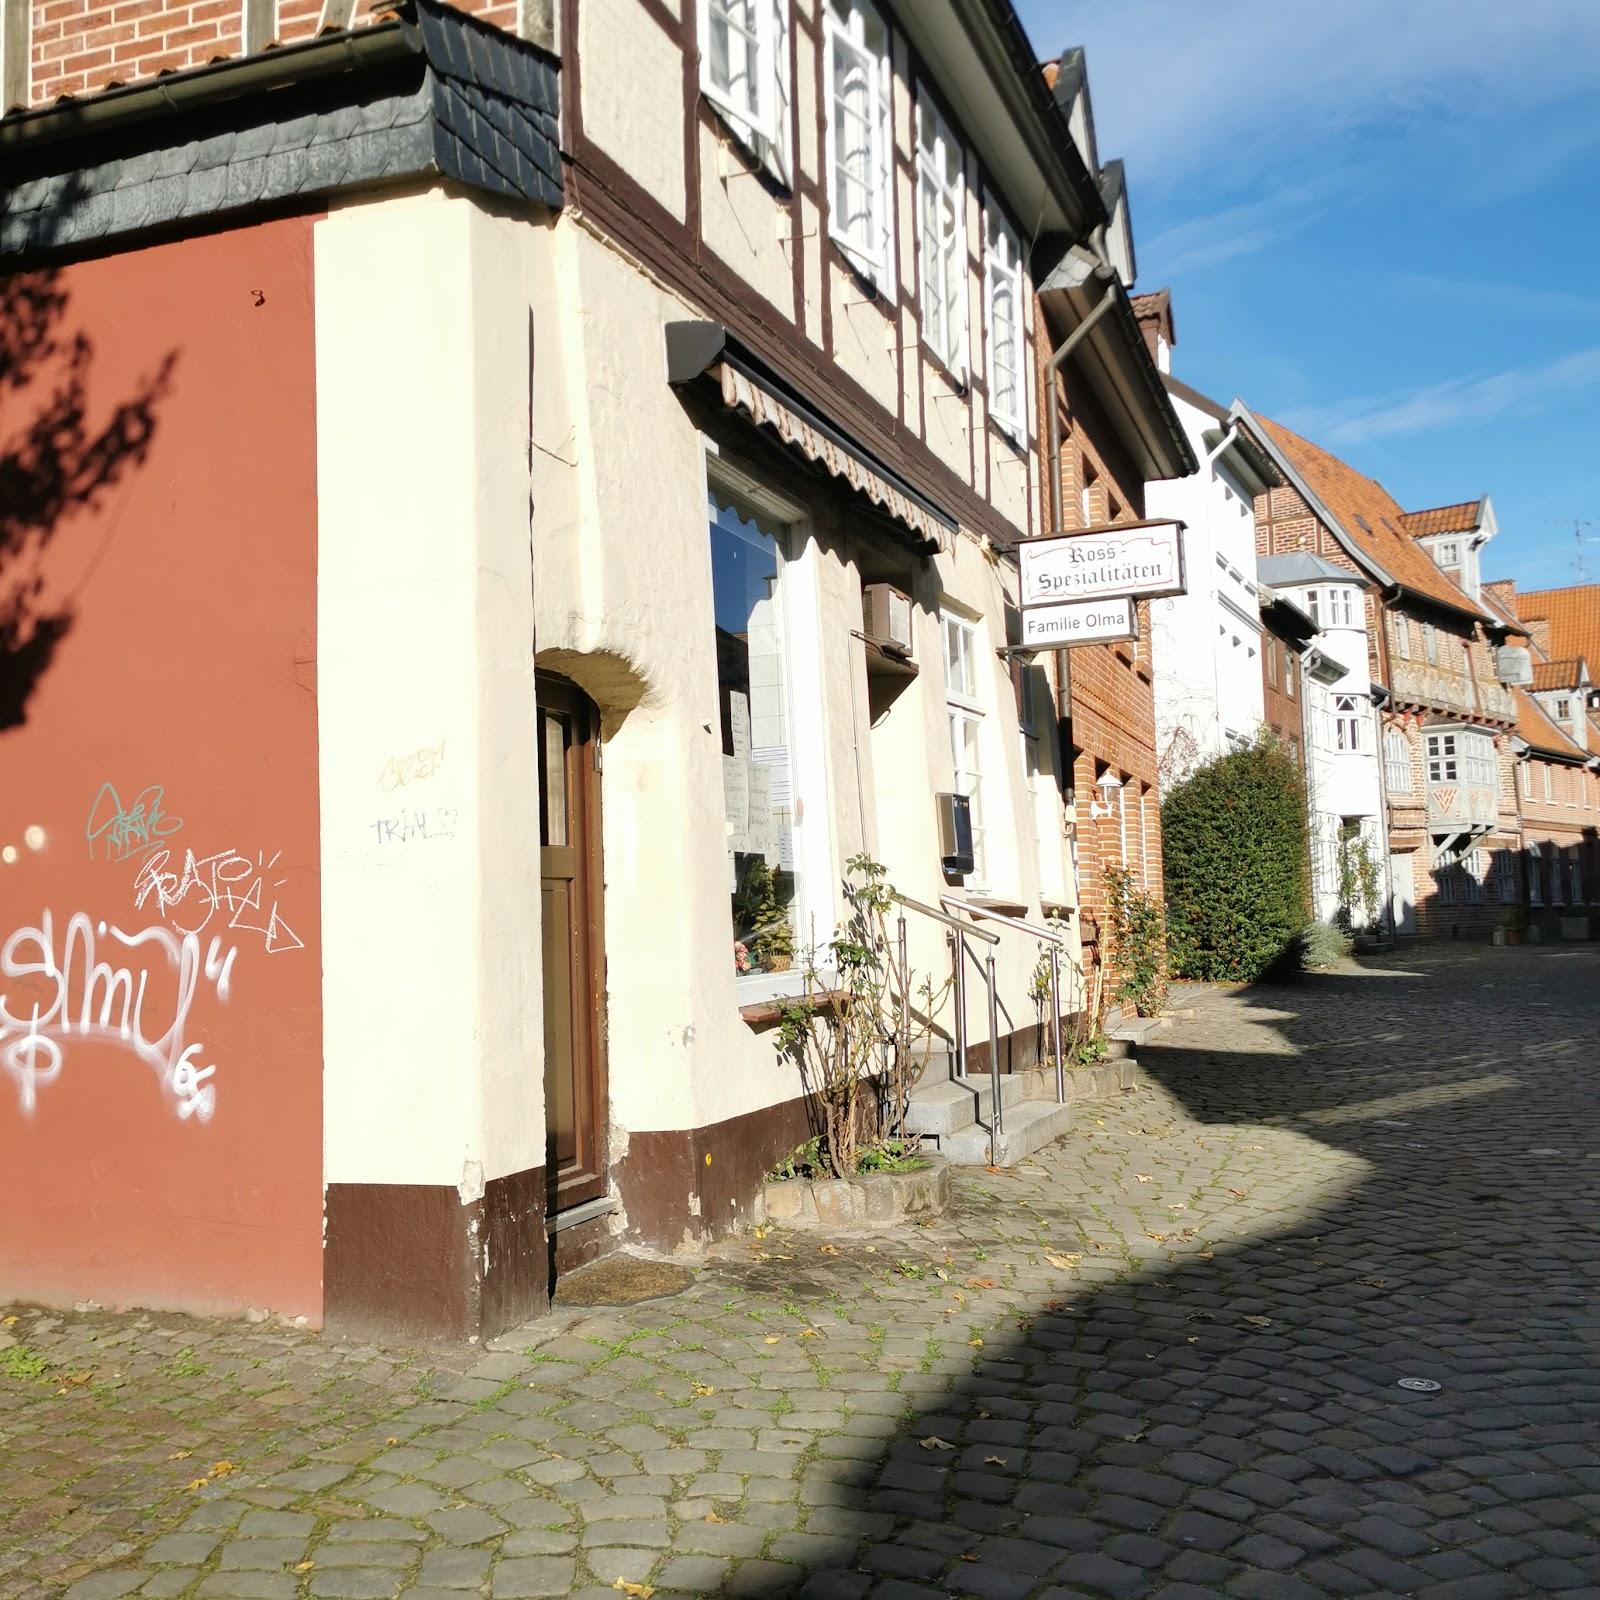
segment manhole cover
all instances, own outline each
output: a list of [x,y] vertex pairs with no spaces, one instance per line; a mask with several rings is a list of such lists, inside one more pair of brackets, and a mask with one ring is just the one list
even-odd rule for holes
[[1398,1382],[1398,1386],[1409,1391],[1423,1393],[1431,1393],[1440,1391],[1442,1386],[1438,1381],[1419,1377],[1403,1377]]

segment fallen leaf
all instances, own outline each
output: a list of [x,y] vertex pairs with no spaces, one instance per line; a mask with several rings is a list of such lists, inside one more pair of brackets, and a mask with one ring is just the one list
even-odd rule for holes
[[830,1256],[836,1256],[840,1253],[837,1246],[826,1243],[819,1247],[819,1253]]
[[984,1464],[993,1465],[1003,1467],[1007,1465],[1006,1459],[991,1455],[984,1458]]
[[822,1337],[822,1330],[815,1327],[807,1327],[801,1331],[799,1337],[802,1339],[809,1339]]
[[390,1436],[385,1439],[385,1444],[391,1446],[398,1445],[400,1441],[399,1441],[398,1437]]
[[767,1345],[773,1345],[781,1342],[780,1336],[770,1335],[764,1338],[763,1343]]
[[1273,1319],[1262,1315],[1250,1315],[1243,1318],[1244,1322],[1255,1327],[1271,1327]]
[[714,1509],[706,1514],[704,1520],[708,1523],[720,1524],[725,1523],[726,1519],[722,1518]]
[[1157,1242],[1165,1243],[1169,1236],[1164,1233],[1159,1233],[1146,1230],[1146,1236]]
[[772,1224],[759,1224],[752,1229],[753,1236],[758,1239],[764,1239],[769,1236],[773,1229]]
[[191,1492],[200,1490],[206,1487],[210,1480],[205,1478],[196,1478],[188,1482],[185,1487]]
[[1196,1336],[1188,1336],[1186,1342],[1190,1344],[1195,1344],[1199,1342],[1198,1337]]
[[1143,1432],[1138,1432],[1128,1435],[1122,1436],[1124,1442],[1131,1443],[1137,1443],[1143,1441],[1147,1435]]
[[693,1386],[693,1394],[697,1397],[708,1397],[713,1395],[717,1392],[715,1387],[707,1384],[697,1382]]
[[315,1561],[308,1559],[295,1564],[291,1569],[294,1573],[304,1573],[314,1570],[316,1565]]
[[170,1453],[166,1459],[169,1461],[176,1461],[188,1459],[193,1455],[193,1451],[188,1449],[181,1449]]
[[1153,1181],[1152,1175],[1148,1174],[1135,1174],[1136,1182],[1143,1183],[1148,1183]]
[[988,1165],[985,1170],[989,1173],[996,1175],[1003,1175],[1006,1169],[993,1165]]
[[951,1450],[955,1447],[947,1441],[937,1436],[929,1436],[919,1441],[920,1446],[926,1450]]
[[935,1268],[935,1275],[940,1281],[949,1282],[949,1275],[947,1271],[942,1268]]
[[19,1321],[19,1317],[14,1314],[6,1316],[3,1320],[3,1325],[8,1327],[16,1325]]
[[972,1553],[962,1553],[959,1559],[965,1562],[974,1563],[979,1560],[979,1556]]
[[968,1341],[969,1347],[982,1349],[984,1346],[984,1340],[980,1337],[974,1337]]
[[1070,1270],[1080,1258],[1077,1254],[1046,1252],[1045,1259],[1051,1266],[1064,1270]]
[[1187,1209],[1185,1203],[1177,1202],[1179,1203],[1169,1203],[1168,1210],[1182,1211]]
[[994,1278],[982,1278],[973,1276],[965,1280],[967,1287],[982,1289],[991,1289],[997,1286]]
[[649,1600],[655,1593],[654,1587],[647,1583],[632,1582],[618,1577],[614,1583],[613,1588],[637,1600]]
[[1358,1281],[1364,1285],[1374,1287],[1387,1287],[1387,1280],[1380,1277],[1369,1276],[1360,1278]]
[[1044,1302],[1044,1309],[1051,1311],[1059,1311],[1065,1303],[1059,1299],[1052,1299]]
[[1230,1187],[1228,1191],[1231,1195],[1241,1198],[1246,1197],[1248,1192],[1241,1189]]
[[211,1475],[216,1478],[225,1477],[234,1471],[233,1464],[225,1459],[214,1463],[211,1469]]

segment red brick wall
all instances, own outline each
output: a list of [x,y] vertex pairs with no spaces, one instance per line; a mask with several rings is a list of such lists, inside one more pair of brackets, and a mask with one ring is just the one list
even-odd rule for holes
[[[1148,602],[1139,604],[1140,638],[1135,642],[1077,648],[1061,654],[1061,670],[1070,677],[1072,752],[1080,910],[1085,941],[1097,940],[1106,914],[1105,867],[1121,859],[1159,900],[1163,889],[1154,702]],[[1144,484],[1091,395],[1069,379],[1060,390],[1065,422],[1062,456],[1062,531],[1112,521],[1138,521],[1144,514]],[[1123,779],[1120,817],[1114,797],[1112,816],[1092,819],[1089,806],[1104,799],[1095,781],[1109,770]],[[1041,315],[1037,325],[1040,373],[1051,349],[1049,332]],[[1052,532],[1048,481],[1042,484],[1041,528]],[[1048,402],[1041,387],[1040,416]],[[1087,509],[1082,491],[1089,484]]]
[[[47,104],[64,95],[81,95],[117,83],[127,83],[241,54],[245,27],[245,0],[32,0],[29,80],[23,98],[30,105]],[[278,0],[265,30],[268,40],[286,44],[314,35],[322,15],[321,0]],[[460,8],[507,28],[515,25],[515,0],[454,0]],[[356,0],[356,25],[369,21],[379,0]]]

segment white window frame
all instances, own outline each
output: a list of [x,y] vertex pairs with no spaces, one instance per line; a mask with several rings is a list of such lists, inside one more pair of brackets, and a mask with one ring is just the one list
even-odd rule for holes
[[1569,721],[1571,717],[1571,704],[1570,697],[1562,696],[1554,700],[1554,719],[1563,722]]
[[[789,124],[790,89],[789,0],[699,0],[700,89],[741,139],[773,174],[787,185],[791,180]],[[719,24],[728,31],[730,72],[727,83],[716,82],[713,33]],[[733,74],[734,40],[743,41],[744,72]]]
[[[816,543],[804,508],[768,488],[759,479],[712,455],[708,446],[706,464],[707,549],[706,594],[712,594],[709,530],[710,502],[714,496],[733,502],[745,516],[754,515],[777,542],[783,599],[782,610],[791,783],[797,802],[793,827],[796,868],[796,960],[789,972],[734,974],[737,1003],[741,1006],[803,991],[806,964],[799,953],[814,942],[825,944],[837,919],[832,831],[833,810],[826,709],[822,695],[799,692],[799,685],[823,682],[821,593]],[[818,950],[819,965],[829,965],[825,950]]]
[[[957,378],[965,382],[968,372],[969,288],[964,149],[925,92],[919,92],[916,111],[917,227],[922,332],[924,342]],[[942,239],[929,224],[929,205],[947,207],[954,226]],[[952,156],[957,169],[953,184],[946,170]]]
[[1360,715],[1357,697],[1352,695],[1339,695],[1335,697],[1334,714],[1334,747],[1341,753],[1359,753],[1363,752],[1362,724],[1364,720]]
[[1477,729],[1451,727],[1426,732],[1427,783],[1431,786],[1447,784],[1496,787],[1493,736]]
[[1543,906],[1543,891],[1541,866],[1542,854],[1540,845],[1536,842],[1530,842],[1526,848],[1529,905]]
[[1462,885],[1465,890],[1465,898],[1468,903],[1481,903],[1484,899],[1484,889],[1487,873],[1484,857],[1484,852],[1480,849],[1474,849],[1466,854],[1462,861],[1463,881]]
[[[894,299],[892,72],[888,28],[870,0],[823,0],[823,63],[829,227],[830,235],[852,264],[887,297]],[[867,106],[860,118],[866,135],[866,175],[848,171],[838,147],[835,61],[841,54],[853,63],[865,86]],[[846,226],[840,195],[845,185],[860,186],[866,203],[864,219],[858,226]],[[866,41],[869,29],[877,30],[882,39],[882,54],[875,53]],[[851,108],[845,107],[846,115],[859,115]]]
[[1403,614],[1395,614],[1395,637],[1397,654],[1403,658],[1409,659],[1411,655],[1411,639],[1409,618]]
[[1544,801],[1553,803],[1554,799],[1553,770],[1552,764],[1548,762],[1541,762],[1543,795]]
[[1443,541],[1437,546],[1438,562],[1441,569],[1450,569],[1459,568],[1462,564],[1460,545],[1458,540]]
[[1410,794],[1413,790],[1409,740],[1401,729],[1392,727],[1384,733],[1384,752],[1386,785],[1390,792],[1400,794]]
[[1321,627],[1321,590],[1315,587],[1308,587],[1305,591],[1306,610],[1311,619]]
[[[941,611],[941,656],[945,673],[946,703],[955,792],[967,796],[972,805],[973,871],[965,876],[966,887],[981,890],[989,884],[988,838],[984,755],[986,706],[981,668],[983,621],[946,608]],[[968,745],[961,735],[970,729],[976,762],[969,765],[967,758]],[[959,661],[964,682],[957,683],[952,676],[952,661]]]
[[1531,767],[1527,760],[1520,761],[1517,768],[1519,793],[1523,799],[1531,799]]
[[[1017,233],[990,198],[986,198],[983,211],[984,323],[989,418],[1015,443],[1025,447],[1028,435],[1029,407],[1027,315],[1020,241]],[[998,404],[997,359],[1000,349],[1000,295],[1008,291],[1013,309],[1013,336],[1015,355],[1015,401],[1003,408]]]

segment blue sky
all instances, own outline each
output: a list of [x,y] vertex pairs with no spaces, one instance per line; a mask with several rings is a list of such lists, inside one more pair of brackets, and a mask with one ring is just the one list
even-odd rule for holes
[[1141,290],[1172,286],[1177,332],[1174,373],[1223,402],[1237,394],[1382,481],[1408,510],[1491,493],[1502,532],[1487,553],[1486,573],[1532,588],[1577,582],[1573,520],[1585,521],[1587,579],[1600,581],[1600,0],[1115,0],[1019,0],[1019,9],[1042,59],[1073,43],[1085,46],[1101,159],[1126,159]]

